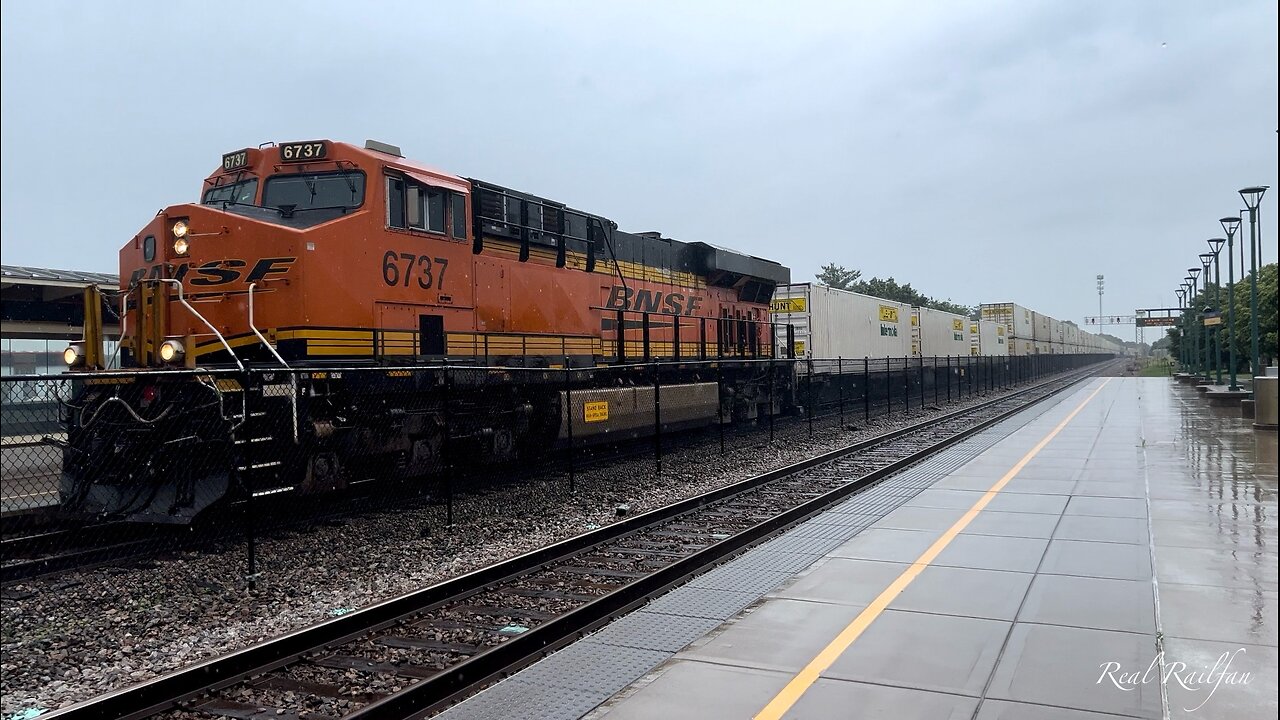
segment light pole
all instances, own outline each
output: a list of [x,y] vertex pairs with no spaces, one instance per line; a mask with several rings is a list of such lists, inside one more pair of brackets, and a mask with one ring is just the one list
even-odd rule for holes
[[1190,296],[1192,300],[1188,305],[1191,312],[1191,322],[1195,332],[1194,375],[1198,378],[1201,373],[1200,334],[1198,305],[1200,300],[1197,285],[1198,278],[1202,269],[1198,267],[1187,268],[1190,290]]
[[1258,272],[1257,263],[1257,229],[1258,209],[1263,195],[1269,186],[1256,186],[1242,189],[1238,191],[1249,211],[1250,234],[1250,322],[1251,362],[1250,367],[1251,377],[1258,375],[1261,371],[1259,353],[1259,330],[1257,314],[1257,276]]
[[1175,292],[1177,296],[1180,310],[1181,337],[1179,345],[1179,355],[1178,360],[1180,373],[1185,373],[1187,352],[1187,336],[1185,319],[1184,300],[1186,291],[1184,285],[1180,285]]
[[1186,336],[1189,343],[1187,349],[1187,366],[1189,375],[1194,375],[1194,361],[1196,350],[1196,336],[1193,331],[1191,312],[1193,300],[1193,281],[1191,276],[1184,277],[1183,286],[1185,296],[1184,311],[1183,317]]
[[1236,377],[1237,363],[1236,356],[1234,300],[1234,264],[1233,245],[1234,235],[1238,228],[1240,223],[1239,217],[1225,217],[1220,219],[1220,223],[1227,235],[1227,241],[1229,273],[1228,308],[1228,341],[1229,351],[1228,356],[1230,385],[1228,390],[1233,391],[1239,390]]
[[1220,274],[1220,263],[1219,258],[1221,249],[1226,241],[1222,238],[1212,238],[1207,241],[1212,251],[1214,286],[1213,302],[1217,319],[1212,333],[1215,349],[1214,357],[1215,381],[1216,385],[1222,385],[1221,350],[1222,339],[1221,326],[1223,320],[1222,316]]
[[1213,253],[1200,253],[1199,257],[1204,273],[1204,297],[1200,299],[1203,304],[1201,315],[1201,325],[1204,335],[1204,358],[1203,377],[1207,384],[1210,380],[1210,356],[1214,357],[1213,366],[1217,365],[1216,355],[1213,355],[1214,345],[1213,341],[1215,333],[1211,330],[1212,326],[1208,321],[1208,315],[1212,308],[1209,304],[1209,287],[1212,276],[1211,270],[1213,259]]
[[1099,298],[1099,312],[1098,321],[1100,325],[1103,321],[1102,315],[1103,311],[1104,277],[1101,273],[1096,276],[1096,286]]

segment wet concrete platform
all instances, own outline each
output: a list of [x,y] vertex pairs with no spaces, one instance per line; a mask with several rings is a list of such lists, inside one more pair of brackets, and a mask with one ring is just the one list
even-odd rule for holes
[[[1235,411],[1209,406],[1193,388],[1164,378],[1094,379],[969,448],[940,463],[924,485],[886,495],[900,500],[846,534],[834,532],[852,510],[837,507],[730,564],[766,569],[759,575],[727,575],[724,585],[700,578],[676,591],[446,713],[449,717],[486,717],[502,705],[519,716],[610,718],[945,718],[1069,720],[1096,718],[1275,718],[1277,711],[1277,433],[1256,430]],[[635,670],[627,685],[583,684],[610,663]],[[776,560],[787,547],[807,547],[822,537],[836,538],[787,567]],[[725,616],[693,608],[708,594],[730,610]],[[629,622],[646,630],[638,639],[608,639]],[[595,646],[591,655],[573,654],[581,646]]]

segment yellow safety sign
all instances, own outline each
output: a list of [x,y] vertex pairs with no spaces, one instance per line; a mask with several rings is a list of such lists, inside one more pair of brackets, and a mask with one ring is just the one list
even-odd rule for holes
[[898,308],[891,306],[879,305],[879,317],[882,322],[889,322],[896,323],[899,321]]
[[593,401],[584,403],[584,421],[590,423],[607,421],[609,418],[609,405],[608,401]]

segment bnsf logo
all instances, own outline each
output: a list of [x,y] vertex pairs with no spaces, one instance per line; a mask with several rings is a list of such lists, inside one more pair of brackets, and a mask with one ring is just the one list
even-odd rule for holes
[[692,316],[700,307],[704,297],[676,292],[665,292],[642,289],[637,291],[621,286],[613,286],[606,307],[615,310],[630,310],[642,312],[675,314],[676,315]]
[[274,275],[285,275],[297,258],[293,257],[259,259],[247,273],[242,270],[249,266],[246,261],[238,259],[215,260],[198,265],[187,263],[175,266],[162,264],[135,270],[130,277],[130,286],[144,279],[174,279],[181,282],[188,279],[191,286],[215,286],[229,284],[241,280],[246,284],[262,281]]

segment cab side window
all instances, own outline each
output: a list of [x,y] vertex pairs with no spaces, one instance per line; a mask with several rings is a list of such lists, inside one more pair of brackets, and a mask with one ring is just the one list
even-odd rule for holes
[[402,228],[406,227],[405,208],[405,182],[397,178],[387,178],[387,223],[389,227]]
[[387,182],[387,223],[388,227],[411,229],[444,234],[446,230],[446,205],[451,202],[454,208],[453,235],[457,237],[465,237],[465,214],[462,196],[437,188],[400,178],[388,177]]
[[451,233],[453,237],[461,239],[466,237],[466,220],[465,197],[459,194],[451,194]]

